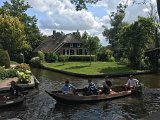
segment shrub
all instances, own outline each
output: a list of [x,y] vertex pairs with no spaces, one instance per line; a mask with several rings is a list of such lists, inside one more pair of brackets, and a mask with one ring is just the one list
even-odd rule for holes
[[30,74],[27,74],[25,70],[25,72],[21,72],[17,71],[18,81],[18,83],[25,84],[30,83],[31,82],[31,78]]
[[30,66],[29,65],[25,63],[20,63],[22,64],[19,64],[14,68],[18,71],[25,72],[26,70],[30,70]]
[[61,62],[67,62],[69,58],[70,57],[65,55],[61,55],[58,57],[58,61]]
[[[65,57],[66,61],[90,61],[90,55],[61,55],[59,58],[59,60],[63,60]],[[95,61],[95,55],[91,55],[91,61]]]
[[22,53],[18,55],[17,60],[18,63],[24,63],[24,55]]
[[113,56],[113,52],[109,49],[104,49],[100,51],[97,55],[97,57],[98,61],[102,61],[111,62],[115,61],[115,58]]
[[119,63],[123,65],[128,65],[129,63],[129,62],[128,58],[125,58],[121,57]]
[[10,58],[8,52],[4,50],[0,49],[0,66],[5,66],[5,68],[9,68],[10,66]]
[[17,76],[16,71],[15,69],[6,69],[5,71],[5,69],[1,67],[0,70],[0,79],[10,78],[15,77]]
[[56,62],[58,60],[58,56],[54,53],[50,52],[51,53],[47,53],[45,57],[46,62],[52,63],[50,62]]
[[35,67],[39,67],[43,64],[42,63],[39,57],[33,57],[30,61],[30,65]]
[[41,62],[43,63],[45,60],[45,55],[42,51],[38,51],[38,57],[39,57]]

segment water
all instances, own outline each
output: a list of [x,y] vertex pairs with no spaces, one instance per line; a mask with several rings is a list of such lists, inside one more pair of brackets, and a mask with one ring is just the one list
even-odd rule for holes
[[[57,90],[61,87],[65,80],[69,80],[75,87],[80,88],[87,86],[87,79],[74,77],[69,76],[49,71],[45,70],[37,69],[32,69],[34,74],[40,82],[39,90],[33,90],[22,105],[15,106],[13,107],[0,109],[0,120],[12,119],[15,118],[25,120],[98,120],[96,119],[103,120],[139,120],[146,119],[146,117],[156,111],[160,110],[160,74],[154,75],[146,75],[134,76],[141,81],[140,82],[144,84],[145,87],[142,94],[138,95],[130,96],[123,98],[106,101],[99,102],[87,104],[82,104],[66,105],[56,104],[55,100],[45,93],[45,90]],[[127,80],[126,76],[119,78],[115,78],[111,79],[112,83],[118,85],[125,84]],[[94,83],[99,86],[102,84],[103,79],[97,78],[93,79]]]

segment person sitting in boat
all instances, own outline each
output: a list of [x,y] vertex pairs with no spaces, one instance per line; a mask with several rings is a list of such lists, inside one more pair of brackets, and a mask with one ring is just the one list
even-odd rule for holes
[[130,75],[128,80],[126,84],[125,83],[126,88],[130,90],[131,89],[133,89],[138,85],[139,81],[132,76],[134,75]]
[[63,85],[61,89],[62,93],[67,94],[74,94],[76,89],[72,84],[70,84],[68,80],[66,80],[64,85]]
[[106,94],[107,96],[112,90],[111,91],[112,82],[108,79],[108,75],[107,77],[106,75],[105,80],[103,83],[103,88],[102,93]]
[[88,94],[91,95],[96,95],[97,93],[97,88],[94,83],[93,83],[91,79],[89,79],[88,82]]
[[10,94],[11,99],[13,97],[17,97],[21,95],[23,90],[23,88],[17,85],[15,81],[11,81]]

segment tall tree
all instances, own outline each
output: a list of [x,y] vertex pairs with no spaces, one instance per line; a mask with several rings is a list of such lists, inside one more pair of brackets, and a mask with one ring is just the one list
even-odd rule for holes
[[123,22],[124,16],[125,18],[125,13],[126,5],[119,4],[117,7],[117,12],[112,12],[110,16],[111,26],[111,28],[110,29],[106,28],[104,29],[103,34],[106,38],[107,42],[108,40],[112,47],[113,52],[114,50],[114,55],[117,59],[119,51],[118,41],[119,43],[118,38],[119,37],[117,37],[119,33],[119,32],[121,29],[126,23]]
[[24,25],[22,24],[21,23],[17,17],[13,17],[5,14],[2,15],[1,13],[0,18],[0,43],[3,48],[3,49],[8,50],[8,52],[12,59],[12,56],[16,53],[20,53],[20,51],[22,51],[27,50],[31,48],[26,39],[26,37],[24,29]]
[[[25,0],[10,0],[10,4],[8,1],[4,2],[4,4],[0,10],[0,14],[4,13],[4,11],[7,11],[10,15],[14,17],[18,17],[21,23],[24,24],[24,29],[26,36],[27,41],[28,41],[32,48],[33,51],[38,45],[39,45],[42,40],[41,34],[37,26],[37,20],[35,16],[31,16],[27,15],[26,11],[30,8],[32,7],[27,3],[25,3]],[[29,56],[30,54],[29,50],[28,52],[26,51],[26,52]]]
[[100,41],[98,37],[96,36],[91,36],[87,34],[89,33],[85,32],[84,32],[82,36],[82,43],[85,48],[87,48],[88,51],[90,56],[90,66],[91,64],[91,55],[96,53],[98,49],[100,46]]
[[27,3],[25,3],[25,0],[11,0],[10,3],[6,1],[2,7],[2,9],[7,10],[5,11],[9,11],[10,15],[16,17],[18,17],[20,21],[24,24],[25,28],[24,28],[26,35],[27,39],[32,47],[32,49],[34,49],[40,44],[41,40],[41,35],[39,30],[37,26],[37,20],[35,16],[28,16],[26,13],[26,11],[30,8],[32,7]]
[[154,35],[153,31],[155,28],[154,20],[152,18],[148,18],[140,17],[139,16],[138,21],[136,21],[132,24],[125,27],[121,30],[121,34],[119,34],[119,38],[121,45],[122,48],[127,48],[124,51],[124,57],[127,57],[129,59],[130,63],[131,66],[137,69],[141,69],[143,68],[144,60],[144,54],[146,49],[150,47],[154,40]]

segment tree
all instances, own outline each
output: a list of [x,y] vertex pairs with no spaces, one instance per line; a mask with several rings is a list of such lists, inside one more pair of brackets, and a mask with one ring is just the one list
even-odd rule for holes
[[145,58],[144,54],[146,49],[150,47],[154,40],[154,35],[153,31],[155,28],[155,26],[153,18],[149,18],[139,17],[137,22],[136,20],[134,23],[124,27],[119,35],[119,39],[121,47],[122,48],[126,48],[124,49],[124,53],[123,55],[129,59],[130,63],[131,66],[137,69],[142,69],[144,64],[144,58]]
[[[75,5],[76,6],[76,10],[78,10],[87,9],[86,4],[89,3],[94,4],[98,2],[98,1],[102,1],[100,0],[71,0],[71,3]],[[157,9],[159,17],[160,17],[160,0],[156,0],[157,4]],[[144,4],[145,4],[147,0],[141,0],[141,3]],[[129,0],[126,0],[124,1],[127,6]],[[137,3],[135,2],[139,0],[132,0],[133,3]],[[150,1],[151,0],[149,0],[149,1]],[[138,4],[139,4],[139,3],[138,2]]]
[[[42,36],[37,26],[37,20],[35,16],[31,16],[33,17],[27,15],[26,12],[30,7],[31,9],[31,6],[27,3],[25,3],[25,0],[10,0],[10,4],[8,1],[4,2],[4,4],[0,10],[0,14],[1,14],[7,11],[10,15],[11,16],[19,18],[19,21],[24,25],[24,29],[26,36],[27,41],[28,41],[31,46],[32,50],[34,50],[38,45],[39,47],[39,45],[42,40]],[[25,51],[25,58],[27,53],[29,55],[31,54],[31,51]],[[30,57],[30,56],[28,56],[28,60]]]
[[1,13],[0,18],[0,43],[3,48],[3,49],[8,50],[8,52],[11,57],[12,58],[14,54],[20,53],[20,51],[22,51],[30,49],[30,46],[26,39],[25,33],[24,30],[24,25],[22,24],[21,23],[17,17],[13,17],[5,14],[2,15]]
[[91,56],[92,54],[97,52],[97,51],[100,46],[100,41],[98,37],[96,36],[89,36],[87,32],[84,32],[82,36],[82,43],[85,48],[87,48],[88,51],[90,56],[90,66],[91,64]]
[[118,56],[119,52],[119,45],[118,36],[119,32],[123,26],[124,26],[128,23],[123,22],[124,16],[125,18],[125,13],[126,5],[119,4],[117,7],[117,12],[112,12],[110,16],[111,26],[111,28],[110,29],[106,28],[105,28],[103,32],[103,35],[104,37],[105,35],[107,42],[108,40],[111,45],[112,49],[114,51],[114,55],[117,59],[119,55]]

